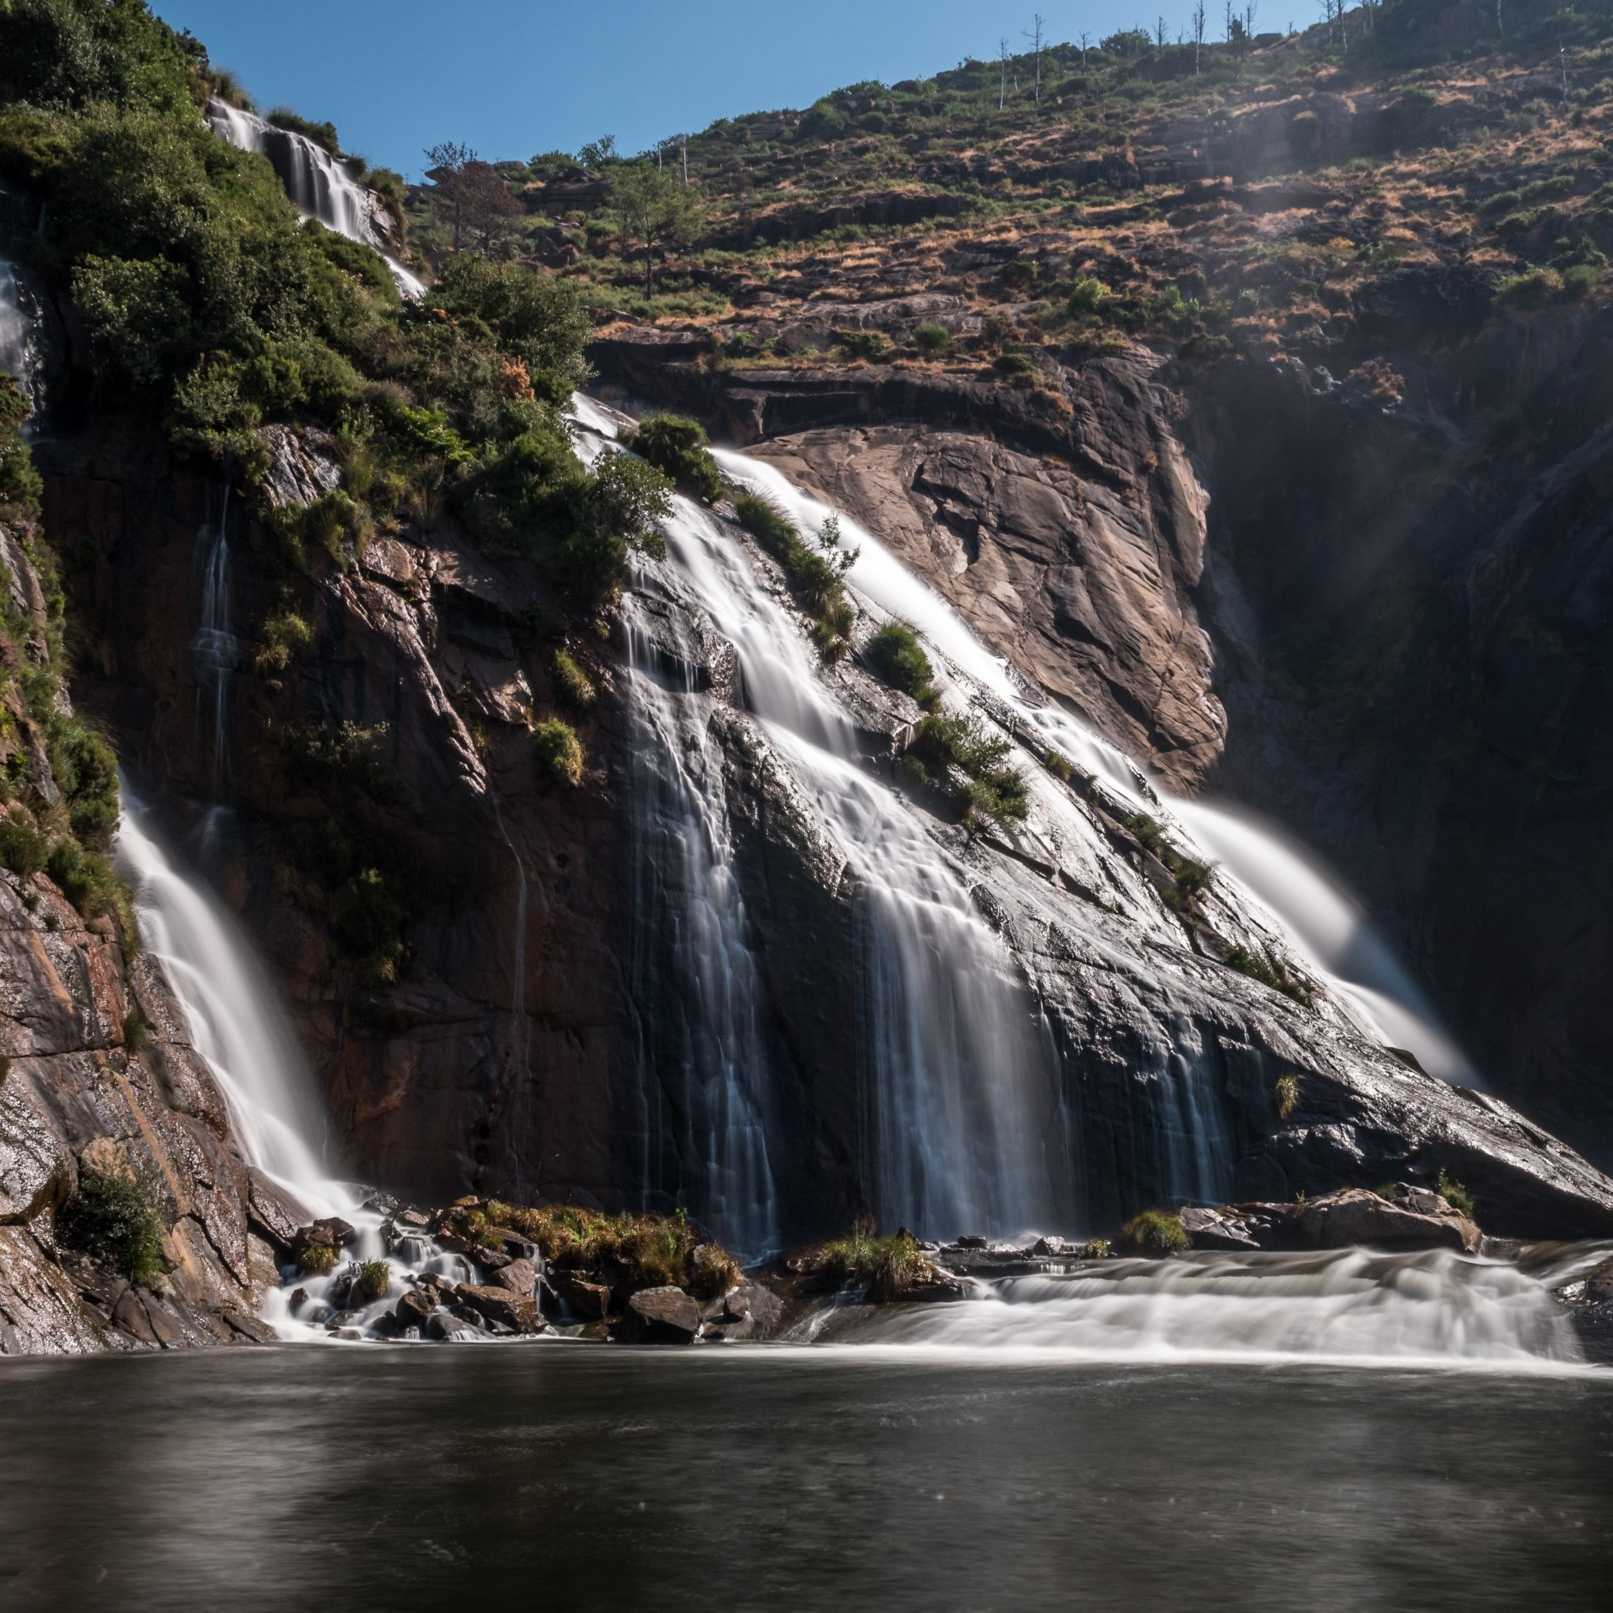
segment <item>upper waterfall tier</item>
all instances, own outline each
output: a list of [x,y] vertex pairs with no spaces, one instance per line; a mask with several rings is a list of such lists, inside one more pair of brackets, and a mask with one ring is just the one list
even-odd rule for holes
[[305,216],[346,237],[374,248],[384,257],[405,296],[420,297],[424,284],[387,253],[385,241],[376,221],[381,205],[375,194],[355,180],[344,162],[304,135],[277,126],[252,113],[215,99],[208,102],[207,119],[214,131],[237,149],[264,155],[276,170],[291,201]]

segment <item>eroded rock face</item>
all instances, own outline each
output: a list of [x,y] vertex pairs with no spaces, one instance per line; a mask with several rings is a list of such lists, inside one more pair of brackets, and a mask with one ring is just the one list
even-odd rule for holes
[[[255,1315],[263,1284],[274,1279],[273,1258],[253,1214],[250,1179],[233,1139],[224,1102],[205,1063],[192,1047],[181,1010],[149,957],[127,957],[112,923],[104,918],[88,924],[45,874],[0,870],[0,1343],[0,1354],[174,1347],[263,1338]],[[163,1258],[169,1269],[155,1291],[133,1289],[124,1276],[74,1249],[62,1236],[62,1213],[87,1175],[144,1183],[164,1222]],[[26,602],[39,600],[39,581],[20,546],[0,532],[0,550],[12,589]]]

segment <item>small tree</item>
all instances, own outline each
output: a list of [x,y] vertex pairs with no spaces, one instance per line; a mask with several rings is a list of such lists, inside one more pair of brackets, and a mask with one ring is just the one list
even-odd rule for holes
[[698,226],[702,211],[696,192],[679,184],[670,174],[644,161],[621,166],[612,178],[610,205],[627,253],[637,244],[644,254],[645,294],[652,294],[656,250],[667,244],[687,240]]
[[478,162],[478,152],[462,142],[446,141],[426,149],[425,155],[429,165],[424,176],[435,188],[434,204],[440,202],[450,215],[452,222],[452,245],[456,252],[461,250],[467,193],[463,178],[468,167]]

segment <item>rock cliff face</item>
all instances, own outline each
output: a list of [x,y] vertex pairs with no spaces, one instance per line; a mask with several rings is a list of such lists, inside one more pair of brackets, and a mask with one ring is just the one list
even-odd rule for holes
[[1375,309],[1369,333],[1402,367],[1406,404],[1391,403],[1291,361],[1159,366],[1144,353],[1090,360],[1060,372],[1058,398],[961,379],[858,368],[721,371],[700,360],[699,339],[613,337],[596,344],[597,363],[625,395],[693,409],[879,531],[957,604],[979,633],[1033,679],[1174,785],[1235,798],[1280,821],[1337,867],[1394,935],[1495,1092],[1524,1106],[1605,1163],[1613,1159],[1612,1054],[1595,987],[1609,963],[1607,848],[1599,831],[1613,778],[1607,721],[1610,586],[1607,573],[1607,318],[1570,312],[1514,318],[1466,339],[1434,317],[1461,289],[1408,273],[1399,301]]
[[[239,1155],[222,1095],[192,1043],[182,1014],[159,970],[145,955],[128,956],[110,917],[86,921],[45,873],[5,870],[0,875],[0,1354],[180,1346],[264,1338],[255,1314],[261,1289],[276,1280],[273,1255],[254,1220],[252,1175]],[[0,562],[26,636],[0,635],[7,680],[3,725],[6,775],[47,797],[57,790],[49,762],[10,675],[46,655],[45,603],[39,579],[17,536],[0,529]],[[70,1216],[86,1179],[141,1180],[164,1227],[160,1250],[169,1273],[141,1282],[77,1247]]]

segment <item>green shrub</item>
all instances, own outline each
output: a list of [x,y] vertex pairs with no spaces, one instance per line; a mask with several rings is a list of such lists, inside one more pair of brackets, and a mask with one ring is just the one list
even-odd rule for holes
[[369,984],[378,986],[393,985],[401,974],[406,952],[405,931],[408,916],[404,901],[390,878],[377,867],[364,867],[355,873],[335,891],[330,904],[331,933],[342,953],[359,967],[360,976]]
[[50,855],[50,844],[47,836],[31,823],[18,814],[0,821],[0,858],[11,871],[24,879],[43,871]]
[[336,127],[330,122],[309,120],[288,107],[280,106],[272,109],[266,116],[266,121],[275,127],[299,134],[312,141],[333,156],[340,156],[341,150]]
[[1240,945],[1232,948],[1223,961],[1229,967],[1288,997],[1302,1006],[1311,1007],[1314,1001],[1314,990],[1305,979],[1288,969],[1281,959],[1269,950],[1255,952]]
[[[907,754],[923,767],[928,783],[949,790],[955,803],[963,808],[966,823],[985,817],[1004,825],[1023,820],[1028,814],[1029,798],[1023,775],[1006,760],[1013,749],[1007,740],[989,734],[976,718],[932,713],[921,719]],[[961,785],[948,776],[953,767],[965,775]]]
[[567,704],[579,711],[585,711],[593,706],[597,698],[597,690],[589,676],[567,650],[563,648],[555,650],[552,665],[556,688]]
[[313,630],[304,618],[291,609],[283,609],[267,617],[262,626],[259,646],[254,654],[252,664],[255,671],[261,676],[272,679],[283,677],[295,659],[313,644]]
[[39,513],[43,485],[32,458],[31,448],[20,432],[29,411],[29,402],[16,379],[0,371],[0,519],[31,519]]
[[534,731],[534,751],[540,767],[550,779],[569,787],[575,787],[582,782],[585,762],[583,748],[574,730],[561,718],[549,718],[539,722]]
[[293,1259],[302,1275],[309,1276],[329,1275],[337,1263],[338,1253],[334,1247],[326,1244],[303,1244],[294,1251]]
[[166,1229],[159,1196],[151,1181],[142,1177],[118,1175],[86,1169],[80,1172],[78,1190],[57,1215],[57,1229],[62,1241],[112,1265],[133,1283],[149,1288],[161,1278],[164,1269],[163,1242]]
[[683,416],[664,414],[649,417],[625,440],[624,445],[662,471],[682,490],[705,503],[713,505],[722,495],[722,479],[716,463],[709,450],[707,432],[698,422]]
[[914,336],[915,343],[921,353],[927,356],[936,357],[946,354],[952,347],[952,337],[946,327],[934,322],[924,322],[915,327]]
[[735,514],[740,524],[781,567],[795,599],[812,620],[812,634],[821,654],[830,661],[845,653],[855,615],[844,588],[843,575],[856,556],[839,551],[838,521],[831,517],[816,549],[810,548],[785,513],[766,498],[744,492],[735,499]]
[[1049,772],[1062,782],[1069,783],[1074,775],[1074,767],[1060,752],[1050,750],[1047,754],[1044,764]]
[[844,1284],[861,1286],[870,1302],[885,1303],[896,1300],[929,1278],[932,1268],[911,1234],[904,1230],[885,1238],[877,1236],[870,1222],[860,1222],[849,1236],[823,1244],[813,1257],[813,1266]]
[[1002,353],[994,360],[994,367],[999,374],[1009,378],[1022,378],[1033,374],[1037,368],[1033,361],[1025,354],[1016,352]]
[[1178,1215],[1174,1212],[1152,1209],[1140,1213],[1125,1223],[1121,1230],[1120,1241],[1123,1247],[1134,1253],[1152,1256],[1166,1256],[1189,1249],[1190,1241]]
[[143,1052],[150,1042],[150,1028],[140,1008],[135,1004],[125,1015],[122,1028],[123,1043],[127,1053],[136,1054]]
[[869,642],[865,653],[870,667],[888,685],[907,694],[927,709],[933,708],[940,697],[933,683],[933,668],[913,628],[906,623],[892,622],[882,626]]
[[1279,1076],[1274,1084],[1273,1093],[1274,1106],[1280,1119],[1284,1121],[1288,1120],[1297,1106],[1300,1093],[1298,1077],[1290,1073]]
[[1113,1257],[1114,1251],[1109,1240],[1102,1238],[1092,1238],[1083,1242],[1076,1251],[1077,1258],[1086,1261],[1104,1260]]
[[888,338],[878,330],[858,330],[837,331],[835,339],[838,345],[852,358],[868,361],[876,361],[886,355],[890,346]]
[[1077,279],[1067,300],[1067,306],[1071,316],[1080,317],[1098,314],[1112,295],[1110,289],[1099,279],[1087,275]]
[[371,1260],[360,1264],[349,1291],[350,1301],[356,1305],[369,1305],[386,1297],[391,1281],[389,1268],[385,1261]]
[[1445,1169],[1441,1169],[1437,1181],[1437,1190],[1456,1211],[1472,1220],[1476,1213],[1476,1201],[1473,1196],[1461,1182],[1453,1178]]
[[1563,277],[1556,269],[1536,267],[1505,278],[1497,285],[1496,299],[1503,304],[1523,308],[1538,308],[1559,297],[1564,289]]

